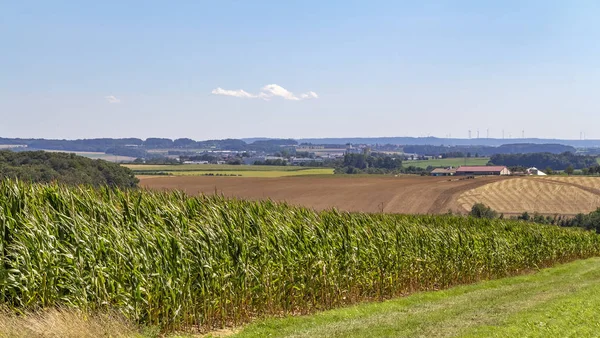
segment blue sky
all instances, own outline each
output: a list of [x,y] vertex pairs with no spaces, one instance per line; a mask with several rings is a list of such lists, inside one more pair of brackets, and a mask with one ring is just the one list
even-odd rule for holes
[[256,137],[431,136],[467,137],[469,129],[496,137],[520,136],[522,128],[528,137],[578,138],[583,130],[588,138],[600,138],[600,94],[600,2],[596,1],[447,1],[103,1],[22,1],[0,1],[0,137],[88,138],[97,137],[188,137],[196,139]]

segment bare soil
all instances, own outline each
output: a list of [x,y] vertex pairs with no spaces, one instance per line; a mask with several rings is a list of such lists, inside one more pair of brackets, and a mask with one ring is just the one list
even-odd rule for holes
[[464,192],[491,183],[509,179],[505,177],[482,177],[460,180],[456,177],[427,177],[413,176],[383,177],[379,176],[371,177],[334,176],[326,177],[243,178],[239,177],[166,176],[141,177],[141,185],[150,189],[167,190],[174,189],[181,190],[189,194],[222,194],[229,197],[235,197],[253,200],[269,199],[321,210],[334,208],[346,211],[377,212],[413,214],[436,214],[445,213],[449,210],[465,213],[465,211],[457,202],[459,196]]

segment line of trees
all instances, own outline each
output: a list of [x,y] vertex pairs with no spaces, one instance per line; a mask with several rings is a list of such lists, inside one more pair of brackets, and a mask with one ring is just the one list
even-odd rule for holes
[[[0,145],[25,145],[30,150],[50,150],[88,152],[105,152],[109,149],[113,149],[113,153],[121,155],[125,151],[123,148],[140,150],[157,149],[213,149],[239,151],[259,151],[272,152],[277,151],[286,146],[297,145],[297,141],[289,139],[258,140],[249,144],[242,140],[238,139],[230,139],[197,141],[187,138],[181,138],[173,140],[166,138],[149,138],[145,140],[137,138],[130,138],[114,139],[110,138],[67,140],[27,139],[0,138]],[[115,153],[115,148],[119,153]]]
[[570,152],[560,153],[562,154],[542,153],[516,154],[497,154],[490,157],[490,164],[497,165],[504,165],[508,167],[514,167],[518,166],[523,167],[527,167],[550,168],[554,170],[565,170],[569,168],[580,169],[592,167],[598,165],[596,158],[597,157],[584,155],[577,155]]
[[379,174],[395,172],[399,172],[402,167],[402,161],[399,157],[394,157],[381,153],[371,153],[369,154],[345,154],[342,162],[336,167],[335,171],[336,173],[355,174],[365,173],[370,174]]
[[[565,227],[579,227],[588,230],[593,230],[600,234],[600,208],[588,214],[579,213],[574,217],[569,217],[558,215],[542,215],[536,212],[532,214],[525,212],[518,216],[512,218],[514,219],[541,224],[555,225]],[[477,218],[482,218],[493,219],[498,218],[503,219],[504,215],[499,213],[482,203],[475,203],[469,213],[469,216]]]
[[280,166],[285,166],[288,164],[286,160],[282,159],[267,159],[264,161],[256,161],[252,164],[257,165],[261,165]]
[[533,153],[546,153],[558,154],[566,152],[577,152],[574,147],[558,144],[540,144],[519,143],[515,144],[505,144],[497,147],[487,146],[448,146],[418,145],[407,145],[403,147],[404,152],[409,153],[413,153],[431,156],[445,155],[449,157],[464,157],[466,153],[477,154],[480,156],[491,156],[497,154],[510,154]]
[[108,186],[126,188],[136,188],[139,181],[131,170],[120,165],[102,160],[94,160],[73,154],[38,151],[32,152],[14,152],[5,150],[0,152],[0,179],[17,179],[29,182],[40,182],[44,183],[57,182],[77,185],[81,184],[95,186]]

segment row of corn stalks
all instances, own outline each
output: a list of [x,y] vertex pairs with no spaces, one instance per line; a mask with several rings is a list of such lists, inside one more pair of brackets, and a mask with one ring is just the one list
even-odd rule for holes
[[32,184],[6,180],[0,183],[0,293],[4,305],[17,311],[58,306],[72,306],[87,310],[116,309],[140,323],[168,328],[180,328],[188,325],[205,328],[243,323],[257,316],[307,313],[361,301],[384,299],[416,291],[446,288],[452,285],[505,276],[566,261],[600,254],[600,237],[594,233],[506,220],[490,220],[445,216],[412,216],[348,213],[335,211],[319,212],[269,201],[253,202],[210,196],[191,197],[179,192],[128,191]]

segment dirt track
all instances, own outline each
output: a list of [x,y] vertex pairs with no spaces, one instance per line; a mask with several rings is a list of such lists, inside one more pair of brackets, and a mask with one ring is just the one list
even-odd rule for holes
[[460,180],[441,177],[353,177],[340,176],[332,177],[305,177],[259,178],[184,176],[180,177],[150,177],[141,179],[141,185],[153,189],[179,189],[191,194],[203,193],[208,194],[218,193],[226,196],[250,199],[270,199],[308,207],[319,210],[333,208],[349,211],[400,213],[421,214],[445,213],[449,210],[465,212],[456,202],[461,193],[487,184],[509,178],[493,177],[481,177],[476,179]]

